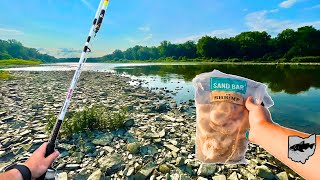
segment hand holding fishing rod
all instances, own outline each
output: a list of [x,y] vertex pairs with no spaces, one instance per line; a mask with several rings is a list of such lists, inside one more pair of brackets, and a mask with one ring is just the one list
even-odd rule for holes
[[[91,48],[90,50],[89,45],[91,39],[94,34],[94,38],[100,29],[103,19],[105,15],[106,9],[109,3],[109,0],[101,0],[95,15],[92,26],[91,28],[84,47],[76,70],[70,85],[70,87],[67,94],[66,99],[62,108],[59,115],[51,135],[50,139],[46,148],[45,158],[46,157],[47,157],[54,152],[55,144],[58,135],[62,122],[63,121],[73,93],[75,87],[78,79],[80,75],[82,66],[85,62],[86,60],[86,56],[88,52],[91,52]],[[45,179],[45,174],[44,174],[38,178],[37,179],[37,180],[41,180]]]

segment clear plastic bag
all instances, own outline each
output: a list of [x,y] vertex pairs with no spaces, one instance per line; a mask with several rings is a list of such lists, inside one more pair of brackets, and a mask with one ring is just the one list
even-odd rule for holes
[[198,75],[192,80],[195,87],[195,99],[197,119],[196,134],[196,156],[201,162],[208,163],[236,164],[234,163],[244,164],[247,162],[245,158],[248,142],[245,136],[246,131],[249,127],[248,112],[244,105],[246,98],[252,95],[256,104],[263,104],[267,109],[273,105],[273,101],[268,94],[266,85],[249,79],[238,76],[226,74],[216,70],[211,72]]

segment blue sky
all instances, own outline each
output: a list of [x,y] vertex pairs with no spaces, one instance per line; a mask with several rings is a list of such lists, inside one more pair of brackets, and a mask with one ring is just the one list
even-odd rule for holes
[[[157,45],[164,40],[168,40],[174,43],[180,43],[190,40],[198,40],[201,36],[206,35],[221,37],[230,37],[244,31],[254,30],[261,31],[265,30],[273,36],[284,29],[289,28],[295,29],[300,26],[311,25],[320,30],[320,0],[314,0],[133,0],[110,0],[105,20],[95,42],[91,56],[101,56],[112,52],[116,49],[124,50],[135,45]],[[0,39],[16,39],[22,42],[25,46],[37,48],[42,52],[59,57],[78,57],[82,49],[92,22],[95,12],[100,0],[22,0],[18,1],[6,0],[1,0],[0,11]]]

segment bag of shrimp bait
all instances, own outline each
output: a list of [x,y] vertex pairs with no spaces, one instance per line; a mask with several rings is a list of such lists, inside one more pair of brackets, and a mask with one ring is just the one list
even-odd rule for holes
[[252,96],[256,104],[261,104],[268,108],[273,105],[273,101],[267,92],[267,86],[259,82],[238,76],[223,73],[215,69],[214,71],[197,75],[192,81],[195,88],[196,122],[196,156],[201,162],[206,163],[237,164],[246,164],[245,154],[247,150],[248,141],[244,135],[249,127],[248,112],[245,106],[245,101],[247,97]]

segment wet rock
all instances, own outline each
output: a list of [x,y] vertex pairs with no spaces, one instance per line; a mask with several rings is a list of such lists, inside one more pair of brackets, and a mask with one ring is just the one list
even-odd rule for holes
[[115,156],[108,157],[104,157],[98,160],[99,164],[99,166],[104,173],[105,171],[107,175],[111,175],[112,174],[119,171],[119,170],[123,169],[123,162],[120,156],[113,155]]
[[264,165],[260,165],[262,166],[257,166],[256,169],[256,174],[261,177],[267,179],[273,179],[274,177],[274,175],[268,167]]
[[216,167],[217,169],[216,165],[212,164],[201,164],[198,170],[197,174],[200,176],[209,176],[213,175],[216,171]]
[[110,132],[110,134],[106,134],[98,136],[91,142],[96,145],[100,145],[105,146],[111,142],[112,142],[113,136]]
[[227,180],[226,176],[224,175],[217,175],[212,178],[215,180]]
[[0,117],[3,117],[7,115],[7,113],[5,112],[0,112]]
[[181,166],[185,164],[185,158],[183,157],[178,157],[176,160],[176,166]]
[[153,170],[154,170],[156,166],[154,162],[150,162],[147,164],[141,169],[136,173],[135,178],[137,180],[144,180],[148,178],[151,174]]
[[10,139],[6,139],[0,143],[4,146],[2,147],[7,147],[11,145],[12,144],[12,140]]
[[146,146],[142,146],[140,149],[141,156],[142,155],[153,155],[158,152],[157,147],[153,145],[144,145]]
[[127,127],[132,127],[134,124],[134,119],[130,119],[126,121],[124,125]]
[[156,105],[152,107],[151,111],[154,112],[159,112],[159,113],[168,111],[170,108],[170,106],[169,105],[164,103],[159,103],[161,104],[156,104]]
[[284,172],[279,173],[276,175],[279,180],[288,180],[289,179],[287,174],[284,170]]
[[67,164],[65,167],[65,169],[70,170],[75,170],[80,168],[80,164]]
[[34,109],[38,109],[36,110],[43,108],[43,104],[32,104],[31,108]]
[[87,180],[100,180],[101,178],[102,173],[100,169],[97,170],[90,175]]
[[127,144],[127,149],[131,154],[135,154],[139,153],[139,152],[141,145],[140,143],[136,142],[132,143]]
[[6,117],[1,120],[4,122],[9,122],[15,119],[14,118],[13,116],[8,116],[10,117]]
[[170,171],[170,167],[169,169],[168,165],[164,164],[161,164],[159,167],[159,171],[164,174],[171,172]]

